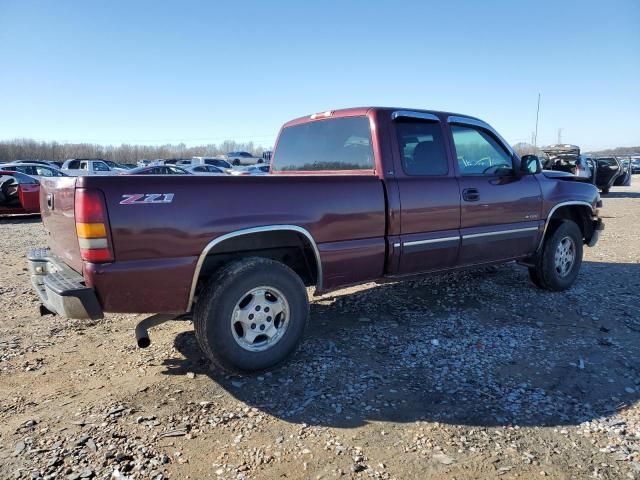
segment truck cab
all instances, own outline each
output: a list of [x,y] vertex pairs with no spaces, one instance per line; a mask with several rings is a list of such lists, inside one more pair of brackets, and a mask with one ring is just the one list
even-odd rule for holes
[[68,175],[73,176],[82,176],[105,175],[114,175],[118,174],[117,169],[111,168],[103,159],[68,159],[63,164],[61,170]]

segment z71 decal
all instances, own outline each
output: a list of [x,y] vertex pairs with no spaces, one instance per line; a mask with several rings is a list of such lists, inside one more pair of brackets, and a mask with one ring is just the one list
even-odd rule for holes
[[122,195],[123,200],[119,202],[121,205],[144,204],[164,204],[171,203],[174,197],[174,193],[166,193],[164,194],[126,194]]

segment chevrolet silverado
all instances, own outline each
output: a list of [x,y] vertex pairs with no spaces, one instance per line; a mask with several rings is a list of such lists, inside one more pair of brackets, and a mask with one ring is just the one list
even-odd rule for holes
[[278,137],[269,175],[228,177],[198,176],[98,176],[43,178],[40,196],[43,223],[48,233],[48,247],[32,249],[27,256],[34,287],[42,302],[42,313],[54,313],[73,318],[102,318],[103,312],[156,313],[138,324],[136,334],[140,347],[149,345],[147,328],[170,319],[192,319],[198,342],[208,358],[218,366],[231,371],[253,371],[269,368],[289,357],[301,340],[309,314],[307,287],[315,287],[316,294],[354,284],[400,280],[423,274],[515,261],[528,268],[531,282],[539,288],[557,292],[571,287],[580,271],[584,245],[593,246],[603,225],[599,215],[600,199],[596,186],[566,172],[543,172],[537,156],[518,157],[506,141],[486,122],[470,116],[434,111],[370,107],[329,111],[286,122]]

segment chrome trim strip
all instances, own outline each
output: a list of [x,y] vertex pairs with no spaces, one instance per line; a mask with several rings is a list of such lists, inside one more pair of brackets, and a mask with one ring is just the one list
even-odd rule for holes
[[524,228],[514,229],[500,231],[496,231],[488,232],[473,234],[463,235],[463,240],[466,239],[481,237],[507,234],[521,232],[539,230],[539,227],[528,227]]
[[453,237],[444,237],[440,238],[430,239],[415,241],[404,242],[402,246],[411,246],[418,245],[435,243],[444,242],[455,241],[459,240],[460,236],[457,236]]
[[275,231],[292,231],[304,235],[309,242],[313,250],[316,259],[318,278],[316,286],[316,290],[322,290],[322,264],[319,250],[315,241],[310,233],[305,229],[296,225],[270,225],[266,226],[256,227],[239,230],[225,234],[216,238],[207,244],[199,256],[194,272],[187,309],[187,311],[191,311],[193,304],[197,282],[202,266],[209,252],[217,245],[227,240],[240,236],[256,233]]
[[423,112],[419,112],[403,110],[395,111],[391,114],[392,121],[402,117],[409,118],[414,118],[432,121],[440,122],[440,118],[433,114]]
[[448,123],[451,123],[476,126],[484,129],[492,133],[503,145],[511,155],[514,155],[514,151],[507,141],[495,130],[491,126],[485,122],[480,120],[466,117],[456,116],[449,116],[447,119]]
[[400,243],[394,243],[393,246],[394,248],[398,248],[400,247]]
[[583,201],[568,201],[566,202],[562,202],[556,205],[550,210],[545,222],[543,233],[536,251],[537,253],[541,249],[544,242],[545,237],[549,222],[555,211],[559,208],[565,206],[572,205],[576,205],[587,206],[591,211],[593,216],[594,212],[593,208],[590,203]]

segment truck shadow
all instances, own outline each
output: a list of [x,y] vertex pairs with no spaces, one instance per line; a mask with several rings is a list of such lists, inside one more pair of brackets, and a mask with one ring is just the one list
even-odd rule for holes
[[585,262],[578,283],[569,292],[551,293],[538,290],[529,283],[525,269],[509,264],[492,273],[472,272],[433,277],[419,281],[376,286],[347,295],[324,296],[312,303],[310,324],[299,352],[281,367],[265,373],[232,378],[208,366],[191,331],[178,335],[174,346],[186,358],[165,360],[166,375],[182,375],[189,371],[206,375],[242,402],[285,421],[337,427],[351,427],[374,421],[412,422],[419,420],[478,426],[516,425],[529,426],[573,425],[612,414],[635,403],[640,396],[640,369],[636,360],[640,352],[640,301],[637,293],[640,286],[640,264],[624,264]]
[[41,223],[41,217],[39,213],[37,214],[8,214],[4,215],[0,214],[0,224],[26,224]]

